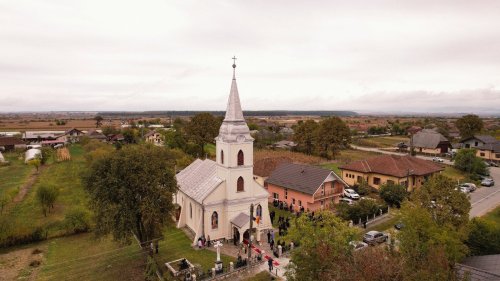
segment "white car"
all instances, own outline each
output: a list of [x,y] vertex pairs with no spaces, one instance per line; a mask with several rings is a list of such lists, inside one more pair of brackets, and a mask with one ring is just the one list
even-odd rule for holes
[[359,199],[360,199],[360,195],[355,191],[352,189],[345,189],[343,193],[344,197],[345,197],[356,200]]
[[470,192],[468,188],[464,186],[460,186],[455,189],[465,194],[469,193]]
[[339,201],[339,203],[346,203],[348,205],[353,205],[354,203],[355,202],[351,199],[347,198],[341,198]]
[[350,245],[353,247],[354,251],[357,251],[365,248],[368,247],[368,244],[364,242],[360,241],[353,241],[349,242],[349,246]]
[[438,162],[441,163],[445,161],[441,158],[439,157],[438,157],[433,157],[432,160],[434,162]]
[[459,186],[467,188],[469,192],[472,192],[476,190],[477,188],[477,186],[475,184],[471,183],[464,183]]

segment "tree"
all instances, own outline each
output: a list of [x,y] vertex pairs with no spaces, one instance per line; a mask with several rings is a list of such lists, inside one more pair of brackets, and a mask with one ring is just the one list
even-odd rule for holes
[[205,155],[204,146],[208,143],[213,143],[215,138],[218,134],[219,129],[221,124],[221,120],[215,117],[209,113],[200,113],[191,118],[190,122],[186,125],[186,132],[189,139],[199,146],[200,155],[198,156],[202,157]]
[[69,210],[66,214],[64,220],[64,224],[67,231],[71,233],[76,233],[87,232],[90,228],[90,216],[88,212],[84,209],[82,208],[76,208]]
[[308,155],[312,154],[314,147],[316,143],[316,137],[318,136],[317,131],[319,127],[318,123],[313,120],[308,120],[297,125],[295,129],[293,138],[300,148],[302,148]]
[[339,280],[345,270],[342,265],[344,264],[345,260],[351,253],[352,249],[349,243],[356,236],[356,230],[348,226],[346,222],[337,217],[332,213],[328,211],[317,212],[315,217],[311,219],[305,215],[300,216],[295,223],[295,227],[291,228],[290,235],[291,239],[301,246],[291,253],[293,262],[288,265],[286,274],[287,280]]
[[317,146],[318,150],[323,157],[330,158],[330,156],[335,157],[339,149],[345,147],[349,144],[351,140],[350,131],[347,125],[338,117],[330,117],[323,120],[319,123],[319,127],[317,131]]
[[482,130],[484,125],[482,120],[476,115],[470,114],[471,115],[466,115],[458,119],[455,124],[459,131],[462,138],[466,138],[471,137],[478,133]]
[[103,117],[99,115],[98,115],[94,117],[95,123],[96,121],[95,125],[96,123],[96,128],[98,128],[102,125]]
[[54,204],[59,194],[58,190],[53,186],[44,185],[40,185],[37,190],[36,192],[36,196],[38,201],[42,208],[43,213],[46,218],[47,214],[47,210],[50,214],[50,210],[54,208]]
[[38,173],[40,165],[41,165],[41,156],[40,158],[38,154],[35,158],[28,161],[28,164],[36,168],[37,173]]
[[119,130],[112,126],[104,126],[102,129],[102,134],[106,135],[104,136],[114,135],[119,133]]
[[40,157],[41,163],[42,165],[46,163],[54,154],[54,149],[50,147],[42,147],[41,150],[41,159]]
[[483,160],[476,156],[476,149],[460,149],[456,155],[454,161],[454,166],[458,169],[473,175],[476,174],[481,174],[483,175],[487,173],[487,167]]
[[83,177],[83,182],[90,198],[90,206],[95,215],[95,231],[98,236],[112,234],[115,240],[126,242],[130,242],[131,230],[135,233],[140,241],[144,242],[160,236],[163,228],[170,219],[174,208],[172,200],[174,193],[178,190],[174,172],[175,158],[172,152],[166,148],[152,145],[135,145],[133,146],[126,146],[115,152],[106,154],[92,161],[87,172]]
[[139,131],[138,133],[137,129],[131,128],[127,128],[122,131],[122,133],[124,138],[124,142],[130,144],[137,143],[139,138]]
[[380,189],[380,196],[387,204],[391,206],[395,206],[399,208],[404,199],[406,198],[408,194],[405,187],[401,185],[397,184],[385,183],[387,184],[382,185]]
[[489,255],[496,254],[500,253],[500,226],[492,221],[486,219],[480,218],[474,218],[470,223],[470,231],[469,236],[466,242],[469,248],[471,255]]

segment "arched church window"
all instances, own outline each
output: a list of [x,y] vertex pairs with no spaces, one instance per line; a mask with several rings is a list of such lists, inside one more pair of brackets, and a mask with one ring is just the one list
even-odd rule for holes
[[244,181],[242,177],[240,176],[237,181],[237,192],[241,192],[244,191]]
[[192,206],[190,202],[190,217],[192,220]]
[[241,149],[238,153],[237,158],[237,162],[238,166],[244,165],[244,155],[242,150]]
[[260,204],[259,204],[256,209],[256,216],[261,217],[262,217],[262,208]]
[[212,229],[217,229],[218,227],[218,216],[217,212],[214,211],[211,218]]
[[220,155],[221,160],[221,164],[224,164],[224,153],[222,149]]

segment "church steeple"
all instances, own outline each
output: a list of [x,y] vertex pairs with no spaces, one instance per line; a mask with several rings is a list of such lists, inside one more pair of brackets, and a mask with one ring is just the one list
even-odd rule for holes
[[225,117],[224,121],[244,121],[243,113],[242,112],[236,80],[235,75],[235,71],[236,65],[235,63],[236,57],[233,57],[233,77],[231,87],[230,94],[227,105]]
[[244,118],[238,91],[235,75],[235,71],[236,65],[235,63],[236,57],[233,57],[233,77],[231,85],[230,93],[227,105],[225,117],[219,131],[219,135],[216,139],[228,142],[232,142],[253,141],[253,139],[250,135],[250,131],[246,123]]

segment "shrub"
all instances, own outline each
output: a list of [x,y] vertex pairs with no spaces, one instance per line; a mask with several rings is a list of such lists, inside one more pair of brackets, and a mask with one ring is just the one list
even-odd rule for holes
[[47,210],[49,213],[52,208],[53,210],[54,204],[58,196],[58,190],[54,187],[52,186],[42,185],[38,187],[36,194],[38,201],[41,205],[44,216],[47,216]]
[[500,226],[490,221],[480,218],[474,218],[470,223],[470,233],[467,241],[466,242],[469,248],[471,255],[487,255],[496,254],[500,253]]
[[401,185],[397,184],[392,184],[388,183],[390,184],[384,184],[380,189],[380,196],[387,204],[391,206],[395,206],[399,208],[404,199],[408,196],[408,194],[405,187]]
[[64,222],[64,226],[66,230],[70,233],[76,233],[87,232],[90,228],[90,216],[88,212],[82,208],[76,208],[67,212],[65,216]]

